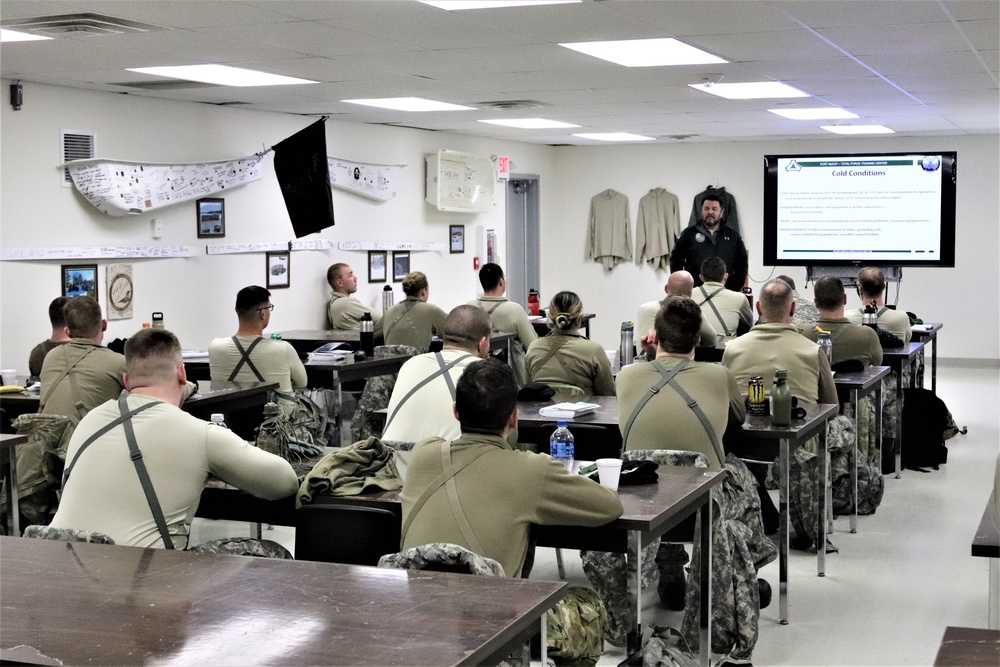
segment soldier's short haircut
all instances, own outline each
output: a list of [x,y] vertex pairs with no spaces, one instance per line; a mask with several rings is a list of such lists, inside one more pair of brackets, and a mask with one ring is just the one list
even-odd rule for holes
[[700,308],[694,300],[688,297],[680,296],[672,296],[665,299],[654,320],[654,326],[658,339],[658,345],[665,352],[679,354],[686,354],[691,352],[700,340],[700,333],[702,322],[702,313]]
[[511,416],[516,408],[518,389],[513,373],[509,366],[495,359],[492,358],[475,362],[466,367],[456,386],[456,407],[461,427],[462,433],[479,433],[502,434]]
[[845,289],[841,280],[834,276],[824,276],[817,281],[814,287],[814,298],[817,308],[827,311],[835,310],[844,304]]
[[475,350],[480,339],[485,338],[489,339],[491,332],[489,316],[486,311],[478,307],[469,305],[461,305],[454,308],[446,318],[444,336],[444,343],[453,346],[464,349]]
[[163,329],[143,328],[127,339],[124,350],[126,363],[126,370],[134,387],[137,380],[140,385],[146,384],[158,378],[169,377],[182,361],[181,345],[177,337],[170,331]]
[[769,321],[773,321],[781,319],[788,315],[793,301],[793,294],[791,286],[783,280],[774,279],[766,283],[761,290],[759,300],[762,316]]
[[479,276],[480,282],[484,291],[489,291],[494,289],[498,286],[500,281],[504,276],[503,270],[498,264],[492,263],[487,263],[480,269]]
[[50,304],[48,310],[49,319],[52,327],[57,328],[65,327],[66,323],[63,310],[65,305],[70,299],[69,297],[61,296],[53,300]]
[[235,309],[240,321],[249,321],[253,319],[256,314],[256,310],[268,301],[271,295],[270,291],[262,287],[255,285],[251,285],[240,290],[237,295]]
[[862,293],[867,296],[872,298],[880,296],[885,289],[886,283],[884,273],[877,267],[866,267],[861,270],[858,275],[858,282]]
[[723,282],[727,269],[724,260],[718,257],[711,257],[704,260],[700,268],[700,272],[705,281],[712,282]]
[[71,338],[91,338],[100,334],[103,317],[100,306],[96,299],[89,296],[78,296],[69,299],[63,308],[63,316]]
[[327,274],[327,281],[330,286],[333,287],[336,280],[340,278],[342,270],[349,267],[349,265],[345,263],[336,263],[328,267]]

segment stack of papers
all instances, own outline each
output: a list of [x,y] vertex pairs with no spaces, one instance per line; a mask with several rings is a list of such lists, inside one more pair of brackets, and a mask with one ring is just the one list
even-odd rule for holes
[[566,402],[540,408],[539,413],[541,416],[560,419],[570,419],[594,412],[601,406],[597,404],[584,402],[578,402],[572,403]]
[[332,342],[323,345],[308,354],[308,360],[317,362],[338,363],[344,361],[354,353],[348,344],[341,342]]
[[182,359],[186,361],[195,361],[208,360],[209,355],[207,350],[182,350]]

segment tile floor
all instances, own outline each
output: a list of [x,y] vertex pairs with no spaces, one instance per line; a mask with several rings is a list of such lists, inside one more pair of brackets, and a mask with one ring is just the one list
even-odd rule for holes
[[[970,543],[990,495],[1000,448],[1000,412],[1000,373],[995,369],[940,368],[938,372],[938,390],[960,426],[967,425],[970,433],[949,440],[949,464],[927,474],[905,470],[902,479],[887,476],[884,500],[875,515],[859,518],[858,534],[850,535],[847,517],[837,518],[832,539],[841,553],[828,555],[826,577],[816,577],[815,555],[792,551],[789,564],[790,625],[780,626],[777,617],[777,561],[760,572],[774,586],[774,602],[762,612],[754,662],[758,665],[932,665],[946,625],[987,628],[988,560],[970,556]],[[224,536],[249,534],[249,525],[196,520],[193,530],[193,543]],[[661,609],[654,589],[644,595],[644,622],[679,626],[681,614]],[[557,578],[554,551],[540,548],[532,577]],[[576,552],[563,553],[569,582],[586,584]],[[275,527],[264,535],[291,548],[295,539],[292,528]],[[598,665],[617,665],[624,657],[624,651],[610,646]]]

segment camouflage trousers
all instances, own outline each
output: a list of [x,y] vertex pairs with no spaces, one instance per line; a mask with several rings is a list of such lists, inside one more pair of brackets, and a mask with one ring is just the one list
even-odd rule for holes
[[203,543],[188,549],[188,552],[233,555],[292,560],[292,556],[288,550],[276,542],[269,540],[261,540],[249,538],[223,538]]
[[[712,642],[714,652],[729,653],[734,659],[745,659],[750,656],[757,639],[759,611],[756,571],[776,558],[777,550],[772,542],[764,536],[755,479],[741,460],[730,454],[724,467],[729,473],[724,483],[712,492],[712,501],[716,509],[713,530],[713,617]],[[628,630],[637,626],[633,601],[637,592],[632,591],[632,578],[628,575],[625,555],[600,552],[581,552],[585,575],[604,600],[609,615],[609,631],[605,638],[615,645],[622,645]],[[639,584],[644,588],[660,574],[673,574],[688,558],[681,545],[661,543],[643,549]],[[700,594],[700,547],[696,540],[681,635],[694,652],[698,650]]]

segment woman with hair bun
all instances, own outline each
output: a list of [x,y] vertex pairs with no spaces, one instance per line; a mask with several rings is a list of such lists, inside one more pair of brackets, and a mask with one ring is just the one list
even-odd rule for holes
[[556,294],[550,303],[547,311],[550,333],[530,344],[526,356],[526,365],[531,381],[548,384],[559,393],[615,396],[615,387],[608,358],[601,345],[579,334],[583,309],[579,296],[573,292],[563,291]]
[[441,308],[427,302],[429,294],[429,283],[425,274],[418,271],[405,275],[402,285],[405,299],[387,310],[382,321],[382,328],[386,345],[409,345],[424,353],[428,351],[432,336],[444,337],[446,314]]

